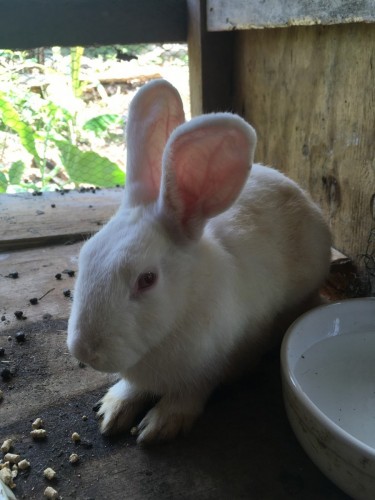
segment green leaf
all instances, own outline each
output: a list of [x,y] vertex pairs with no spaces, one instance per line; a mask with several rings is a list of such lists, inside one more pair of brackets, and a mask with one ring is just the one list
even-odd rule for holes
[[61,161],[67,172],[71,180],[76,183],[84,183],[91,184],[102,187],[113,187],[118,184],[122,185],[125,181],[125,174],[118,166],[107,158],[103,157],[96,153],[91,151],[82,151],[77,147],[66,141],[54,141],[59,150]]
[[23,173],[25,169],[25,165],[23,161],[19,160],[19,161],[14,162],[9,170],[9,183],[12,184],[16,185],[20,184]]
[[120,122],[121,118],[119,114],[104,114],[94,117],[89,120],[83,125],[83,129],[94,132],[98,136],[107,130],[112,124]]
[[0,92],[0,112],[1,118],[5,125],[17,133],[19,137],[22,144],[29,153],[40,163],[40,159],[38,153],[36,149],[34,137],[34,130],[27,123],[23,122],[20,116],[16,110],[12,105],[6,98],[4,93]]
[[9,184],[8,180],[4,173],[2,172],[0,172],[0,192],[2,193],[6,192],[7,188],[7,187]]

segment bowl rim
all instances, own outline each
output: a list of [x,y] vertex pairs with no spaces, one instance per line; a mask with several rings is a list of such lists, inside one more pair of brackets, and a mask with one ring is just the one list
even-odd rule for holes
[[313,416],[332,433],[336,435],[345,444],[354,446],[367,458],[375,461],[375,448],[365,443],[338,425],[321,410],[308,396],[303,390],[294,373],[289,363],[288,356],[288,349],[292,335],[295,330],[300,324],[304,322],[306,318],[316,314],[318,310],[330,308],[339,307],[348,303],[348,302],[361,301],[375,304],[375,297],[367,297],[363,298],[356,298],[346,299],[320,305],[304,313],[291,324],[286,333],[283,339],[280,352],[281,366],[282,373],[295,397],[297,397]]

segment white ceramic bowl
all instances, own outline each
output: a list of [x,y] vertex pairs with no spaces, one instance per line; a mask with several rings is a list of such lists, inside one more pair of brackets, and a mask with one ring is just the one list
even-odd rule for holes
[[371,500],[375,499],[375,297],[364,299],[351,299],[319,307],[301,316],[289,329],[283,341],[281,352],[281,361],[284,399],[289,421],[299,441],[313,462],[340,488],[355,499]]

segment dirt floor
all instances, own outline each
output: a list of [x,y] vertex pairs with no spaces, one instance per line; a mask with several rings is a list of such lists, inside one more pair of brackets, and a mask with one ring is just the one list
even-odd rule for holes
[[[66,331],[71,299],[63,293],[69,289],[73,295],[75,278],[63,272],[67,270],[77,271],[77,258],[82,242],[72,243],[71,230],[63,233],[58,245],[33,248],[30,239],[25,239],[20,226],[17,237],[28,242],[29,248],[12,250],[11,245],[17,249],[17,242],[8,237],[6,249],[0,253],[0,347],[5,348],[0,360],[0,370],[10,370],[10,379],[0,378],[0,389],[4,392],[0,407],[0,442],[11,437],[14,441],[13,452],[28,460],[32,466],[16,476],[14,492],[18,499],[42,499],[45,488],[50,484],[62,499],[116,499],[152,500],[175,499],[265,499],[343,500],[347,497],[322,475],[301,449],[287,421],[282,399],[278,352],[270,353],[256,372],[230,386],[219,388],[211,398],[204,412],[189,435],[167,444],[144,448],[137,445],[134,437],[128,434],[109,439],[100,435],[93,407],[113,381],[112,377],[82,366],[67,353]],[[52,199],[47,197],[37,201],[30,195],[25,195],[23,208],[25,219],[25,232],[48,242],[46,226],[41,223],[44,216],[25,218],[43,204],[45,213]],[[108,199],[104,194],[84,204],[94,204],[95,211],[89,212],[80,229],[83,236],[92,230],[94,222],[102,219],[101,202],[106,215],[110,209]],[[45,439],[35,440],[31,437],[32,423],[38,417],[42,417],[47,435]],[[0,197],[0,208],[4,230],[10,231],[12,220],[7,209],[6,198]],[[75,195],[71,193],[64,200],[54,193],[55,202],[68,207],[70,212]],[[58,474],[52,482],[44,478],[43,470],[51,466]],[[68,461],[72,453],[78,454],[79,460],[74,466]],[[81,440],[76,445],[71,438],[73,432],[79,433]],[[18,332],[24,332],[25,340],[20,342],[15,338]],[[16,319],[15,311],[22,311],[24,319]],[[115,193],[112,204],[113,211],[119,200]],[[30,305],[29,298],[39,298],[38,304]],[[71,229],[71,223],[61,207],[63,217]],[[10,277],[13,272],[19,272],[18,278]],[[61,273],[61,280],[54,276]]]

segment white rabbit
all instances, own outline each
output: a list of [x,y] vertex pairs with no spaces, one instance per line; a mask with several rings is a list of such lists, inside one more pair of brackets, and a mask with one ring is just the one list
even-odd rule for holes
[[158,80],[144,86],[133,99],[129,112],[127,128],[128,157],[125,196],[118,212],[101,231],[83,245],[79,260],[79,271],[68,329],[68,347],[75,357],[101,371],[119,373],[122,378],[104,395],[99,412],[102,433],[111,433],[129,429],[138,415],[152,400],[154,404],[138,426],[138,442],[145,443],[173,438],[177,433],[187,430],[201,412],[210,393],[240,363],[249,366],[272,344],[279,332],[272,325],[280,321],[284,313],[300,313],[309,301],[317,298],[319,289],[327,276],[330,259],[330,234],[320,211],[300,187],[276,170],[255,164],[249,177],[256,143],[256,132],[239,116],[227,113],[203,115],[185,123],[181,100],[177,90],[164,80]]

